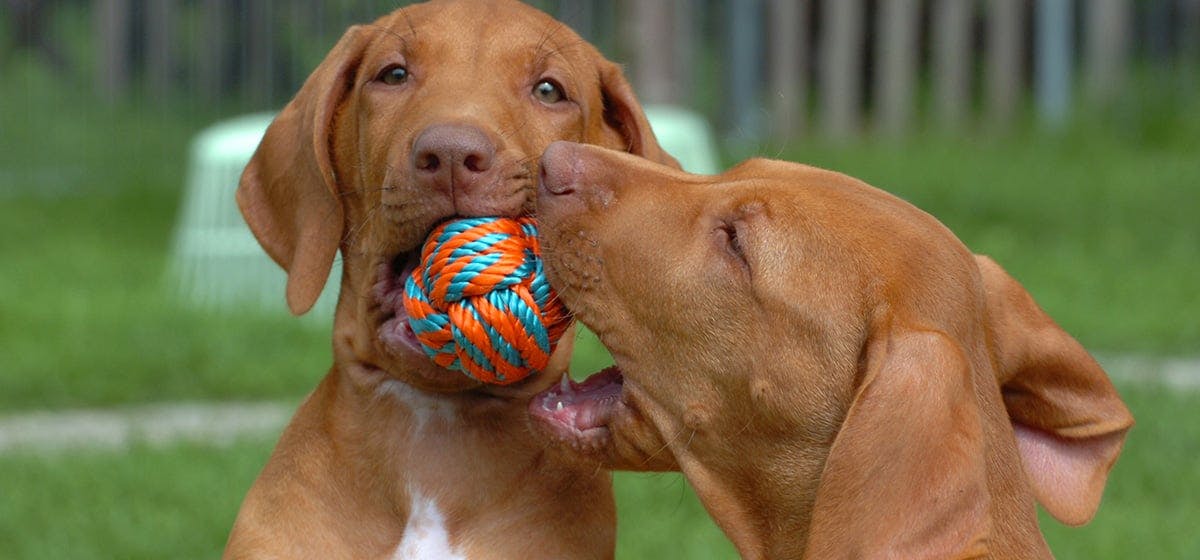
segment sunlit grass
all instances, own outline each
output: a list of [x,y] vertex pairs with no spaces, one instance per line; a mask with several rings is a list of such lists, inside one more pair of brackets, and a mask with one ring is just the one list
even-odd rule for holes
[[[182,191],[187,141],[217,114],[205,107],[160,105],[101,107],[77,84],[63,84],[27,68],[16,68],[0,90],[0,410],[202,399],[291,398],[311,390],[329,365],[329,329],[280,315],[245,313],[211,315],[180,303],[164,281],[170,237]],[[1082,122],[1064,136],[1027,132],[991,141],[956,141],[924,136],[899,144],[880,143],[843,147],[806,143],[792,145],[782,156],[843,171],[901,195],[946,222],[973,250],[990,254],[1013,273],[1065,327],[1091,348],[1112,352],[1194,354],[1200,347],[1200,198],[1200,120],[1194,112],[1144,118],[1128,111],[1115,122]],[[241,499],[274,442],[253,440],[227,448],[187,446],[108,453],[0,456],[0,541],[15,558],[113,558],[216,557]],[[1194,421],[1200,398],[1129,386],[1123,391],[1138,420],[1096,521],[1080,530],[1043,522],[1051,546],[1061,558],[1200,558],[1200,505],[1200,424]],[[678,475],[623,474],[616,477],[620,508],[620,558],[733,558],[731,550]],[[580,372],[594,371],[607,360],[592,340],[581,342],[575,364]]]
[[[184,445],[160,449],[139,448],[127,453],[92,452],[57,455],[0,456],[0,488],[5,498],[0,504],[0,542],[4,542],[6,558],[217,558],[243,496],[267,458],[273,441],[247,441],[228,447]],[[1186,421],[1200,406],[1200,394],[1177,394],[1133,386],[1120,387],[1138,422],[1111,477],[1103,504],[1094,522],[1081,528],[1068,528],[1046,517],[1041,526],[1058,558],[1120,559],[1131,558],[1200,558],[1200,539],[1193,528],[1200,522],[1200,469],[1193,464],[1200,453],[1200,423]],[[732,559],[737,557],[729,543],[706,515],[692,491],[678,474],[619,473],[615,479],[619,509],[618,558],[639,560],[655,558]]]

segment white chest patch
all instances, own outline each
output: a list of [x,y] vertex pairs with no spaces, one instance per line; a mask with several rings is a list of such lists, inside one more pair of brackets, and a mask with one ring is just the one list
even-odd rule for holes
[[444,517],[434,501],[414,492],[412,496],[410,513],[403,536],[392,558],[394,560],[467,560],[451,548]]
[[420,431],[429,420],[436,419],[448,422],[454,421],[456,414],[456,409],[454,405],[446,400],[437,398],[426,394],[404,383],[394,380],[388,380],[381,383],[378,388],[378,395],[383,396],[389,396],[397,400],[408,408],[414,416],[416,430]]

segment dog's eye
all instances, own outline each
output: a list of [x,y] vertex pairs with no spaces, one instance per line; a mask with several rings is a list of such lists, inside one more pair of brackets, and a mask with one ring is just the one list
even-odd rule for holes
[[547,104],[553,104],[565,100],[566,96],[561,86],[553,80],[547,79],[543,79],[534,86],[532,93],[541,102]]
[[739,236],[737,225],[732,222],[724,222],[719,226],[715,232],[727,251],[744,265],[748,265],[742,242]]
[[379,74],[377,80],[388,85],[398,85],[403,83],[407,80],[409,75],[408,71],[404,66],[398,65],[390,65]]

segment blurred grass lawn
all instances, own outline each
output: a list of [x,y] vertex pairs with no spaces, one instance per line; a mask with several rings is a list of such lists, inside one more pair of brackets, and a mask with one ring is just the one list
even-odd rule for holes
[[[0,86],[0,255],[0,300],[0,413],[35,408],[98,406],[168,400],[294,398],[314,387],[329,362],[329,330],[286,318],[241,314],[209,316],[175,301],[162,277],[184,174],[187,139],[216,115],[212,110],[194,106],[136,104],[109,109],[97,107],[84,93],[23,67]],[[1192,110],[1163,119],[1081,123],[1066,135],[1052,138],[1032,133],[986,142],[921,137],[900,145],[874,144],[850,148],[797,144],[784,157],[845,171],[905,197],[940,218],[978,252],[989,253],[1025,284],[1040,302],[1089,348],[1112,352],[1194,354],[1200,345],[1200,158],[1200,111]],[[242,496],[274,442],[250,441],[225,449],[188,446],[132,452],[0,457],[0,540],[14,557],[213,557],[220,548]],[[1045,523],[1051,543],[1061,558],[1198,558],[1200,424],[1195,421],[1200,398],[1125,385],[1122,389],[1139,419],[1097,521],[1081,530]],[[730,558],[732,551],[675,475],[620,475],[621,558]]]
[[[139,448],[129,453],[80,453],[54,456],[24,455],[0,456],[0,521],[0,542],[6,543],[1,558],[218,558],[242,497],[268,456],[274,441],[248,441],[226,448],[183,446],[160,449]],[[1139,421],[1112,476],[1100,511],[1090,525],[1069,529],[1043,515],[1042,526],[1053,551],[1060,559],[1169,559],[1200,558],[1200,536],[1195,529],[1200,519],[1200,471],[1194,462],[1200,455],[1200,422],[1178,420],[1194,418],[1200,404],[1199,396],[1125,385],[1123,393]],[[733,549],[708,518],[690,490],[676,474],[618,473],[616,486],[619,508],[619,559],[736,559]]]

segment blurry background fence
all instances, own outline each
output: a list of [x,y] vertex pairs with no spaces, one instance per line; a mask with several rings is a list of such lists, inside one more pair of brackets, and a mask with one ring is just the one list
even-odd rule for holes
[[[778,140],[814,135],[843,140],[868,135],[899,137],[923,128],[949,132],[1003,130],[1024,114],[1027,103],[1039,124],[1060,125],[1080,102],[1103,105],[1119,100],[1133,72],[1150,72],[1157,89],[1186,93],[1200,87],[1200,0],[545,0],[531,2],[566,22],[614,59],[625,63],[643,101],[692,107],[709,117],[730,140],[754,143],[768,137]],[[132,94],[147,101],[179,99],[214,104],[239,112],[276,108],[287,100],[348,24],[368,21],[404,3],[393,0],[4,0],[2,61],[21,50],[31,51],[65,74],[94,75],[96,96],[114,102]]]

